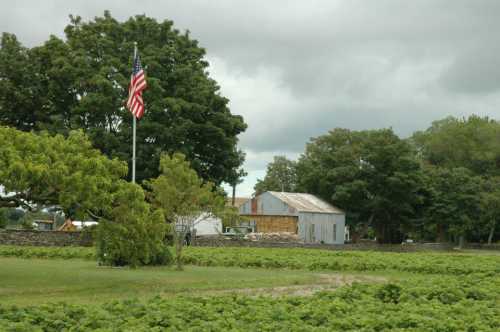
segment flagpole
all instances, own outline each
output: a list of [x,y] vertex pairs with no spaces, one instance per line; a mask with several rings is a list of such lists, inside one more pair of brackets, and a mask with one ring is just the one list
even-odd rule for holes
[[[136,173],[136,118],[135,114],[132,114],[133,118],[133,145],[132,164],[132,183],[135,183]],[[133,59],[134,63],[137,55],[137,42],[134,42],[134,61]]]

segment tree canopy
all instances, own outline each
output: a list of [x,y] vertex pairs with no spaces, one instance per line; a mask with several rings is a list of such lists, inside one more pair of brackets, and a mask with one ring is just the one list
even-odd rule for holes
[[419,165],[409,144],[402,140],[389,129],[366,131],[352,131],[345,129],[336,129],[327,134],[314,139],[308,144],[305,153],[300,157],[297,167],[299,190],[315,194],[347,211],[347,222],[355,228],[361,224],[372,226],[375,230],[378,241],[384,243],[400,243],[403,237],[402,230],[415,216],[415,209],[422,202],[419,193],[421,186],[421,177]]
[[275,156],[272,162],[267,165],[267,170],[264,179],[258,179],[256,185],[254,186],[255,194],[257,195],[266,191],[276,191],[295,192],[297,185],[296,162],[288,159],[284,156]]
[[65,40],[52,36],[43,45],[31,48],[23,47],[14,34],[2,34],[0,53],[0,124],[16,127],[21,130],[41,130],[68,135],[71,130],[83,129],[95,146],[108,156],[131,162],[131,115],[124,107],[132,65],[133,43],[137,41],[149,88],[144,93],[146,113],[137,126],[137,180],[157,177],[161,152],[182,152],[201,177],[216,184],[230,180],[242,163],[241,155],[237,148],[237,136],[247,128],[241,116],[232,115],[228,107],[228,100],[220,94],[220,87],[209,76],[205,52],[187,32],[182,33],[175,29],[172,21],[159,22],[145,16],[136,16],[120,23],[112,17],[108,11],[104,15],[86,23],[79,17],[70,16],[70,23],[65,29]]
[[458,119],[460,118],[449,117],[432,123],[431,127],[424,131],[417,132],[413,135],[412,140],[420,153],[420,156],[425,163],[436,166],[448,168],[448,169],[460,167],[466,168],[475,174],[483,176],[489,176],[500,175],[500,123],[487,117],[481,117],[473,115],[467,118]]
[[51,136],[46,133],[37,134],[29,133],[6,127],[0,127],[0,141],[10,143],[0,145],[0,181],[7,195],[0,196],[0,206],[7,207],[22,207],[29,210],[36,209],[41,206],[58,206],[71,216],[88,217],[89,215],[98,216],[105,215],[112,204],[112,194],[117,187],[126,183],[121,178],[127,174],[127,167],[125,163],[116,159],[111,160],[92,147],[91,143],[82,131],[72,131],[66,139],[61,135]]

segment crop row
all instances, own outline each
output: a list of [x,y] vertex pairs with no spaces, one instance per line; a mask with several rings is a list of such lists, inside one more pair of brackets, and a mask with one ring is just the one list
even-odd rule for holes
[[169,299],[156,297],[144,302],[136,300],[116,301],[98,306],[55,304],[23,308],[0,305],[0,331],[7,331],[163,331],[239,331],[243,330],[260,331],[447,331],[500,331],[499,277],[484,278],[478,275],[470,275],[459,278],[450,276],[442,278],[435,276],[428,278],[420,277],[420,282],[410,281],[380,285],[356,284],[333,291],[321,292],[309,297],[252,297],[233,295],[218,297],[188,297]]
[[186,251],[185,261],[189,264],[205,266],[228,266],[303,269],[314,271],[399,271],[432,274],[468,274],[481,272],[500,273],[500,255],[487,255],[448,253],[401,253],[366,251],[341,251],[298,249],[233,248],[211,248],[193,247]]
[[[451,253],[405,253],[354,251],[335,251],[304,249],[231,248],[188,247],[184,252],[184,260],[186,264],[202,266],[227,266],[298,269],[316,271],[399,271],[430,274],[458,274],[462,275],[474,273],[500,273],[500,255],[486,255]],[[94,248],[74,247],[38,247],[0,246],[0,257],[42,258],[81,259],[95,259],[95,252]]]

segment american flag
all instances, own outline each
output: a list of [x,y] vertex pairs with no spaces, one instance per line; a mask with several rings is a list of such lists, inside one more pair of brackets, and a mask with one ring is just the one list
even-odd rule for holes
[[142,96],[142,91],[147,87],[144,72],[142,68],[138,53],[137,51],[134,59],[133,70],[129,87],[129,95],[127,103],[127,107],[132,114],[138,119],[140,119],[144,113],[144,102]]

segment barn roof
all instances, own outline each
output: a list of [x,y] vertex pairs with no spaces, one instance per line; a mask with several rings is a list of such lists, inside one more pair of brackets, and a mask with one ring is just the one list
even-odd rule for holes
[[269,191],[269,193],[287,204],[295,209],[300,212],[308,212],[327,213],[344,214],[344,211],[338,208],[333,206],[317,197],[311,194],[301,193],[295,193],[281,192]]
[[[242,205],[247,201],[251,199],[250,198],[240,197],[235,197],[235,207],[239,208]],[[227,197],[226,200],[226,206],[232,206],[232,199],[231,197]]]

